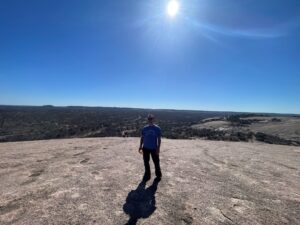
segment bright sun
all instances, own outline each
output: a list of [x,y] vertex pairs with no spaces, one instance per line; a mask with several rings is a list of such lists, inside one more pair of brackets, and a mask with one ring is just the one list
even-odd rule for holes
[[169,2],[167,6],[167,12],[170,17],[174,17],[177,14],[179,9],[179,5],[178,1],[174,0],[173,0],[169,1]]

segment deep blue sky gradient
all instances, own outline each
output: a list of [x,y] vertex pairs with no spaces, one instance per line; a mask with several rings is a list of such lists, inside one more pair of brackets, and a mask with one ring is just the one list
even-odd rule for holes
[[300,0],[264,0],[181,0],[179,14],[174,18],[169,18],[164,11],[168,1],[159,0],[10,0],[0,2],[0,104],[43,105],[48,104],[61,105],[108,106],[159,108],[242,111],[255,112],[267,112],[300,113]]

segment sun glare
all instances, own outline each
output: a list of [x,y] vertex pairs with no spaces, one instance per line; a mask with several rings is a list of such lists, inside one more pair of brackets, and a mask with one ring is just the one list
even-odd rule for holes
[[179,4],[178,1],[174,0],[173,0],[169,1],[169,2],[167,6],[167,13],[170,17],[174,17],[178,12],[179,8]]

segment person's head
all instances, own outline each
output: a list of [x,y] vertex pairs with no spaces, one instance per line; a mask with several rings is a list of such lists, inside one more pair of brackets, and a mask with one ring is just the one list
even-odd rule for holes
[[154,115],[152,114],[148,114],[147,119],[149,124],[153,124],[154,120]]

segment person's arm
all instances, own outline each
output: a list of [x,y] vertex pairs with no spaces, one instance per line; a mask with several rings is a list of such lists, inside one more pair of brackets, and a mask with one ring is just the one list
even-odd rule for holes
[[159,154],[160,152],[161,141],[161,137],[160,135],[157,139],[158,143],[157,141],[158,145],[157,150],[156,149],[156,154]]
[[143,134],[140,139],[140,144],[138,152],[139,150],[139,153],[142,153],[143,141]]
[[158,155],[160,152],[161,141],[161,137],[162,133],[161,135],[161,130],[158,126],[158,130],[157,143],[157,147],[156,154]]

